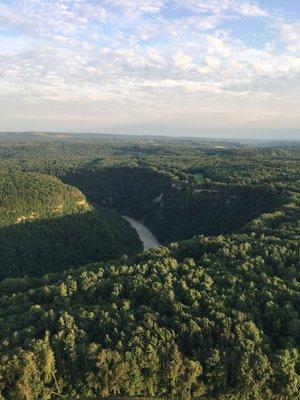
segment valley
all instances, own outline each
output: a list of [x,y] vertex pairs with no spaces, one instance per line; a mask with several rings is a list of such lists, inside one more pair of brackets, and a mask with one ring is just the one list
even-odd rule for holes
[[102,399],[225,400],[230,398],[236,400],[295,400],[299,392],[299,374],[300,216],[300,159],[298,146],[256,147],[192,140],[148,140],[102,137],[83,138],[32,134],[6,142],[6,135],[0,145],[0,400]]
[[299,0],[0,0],[0,400],[300,400],[300,37]]

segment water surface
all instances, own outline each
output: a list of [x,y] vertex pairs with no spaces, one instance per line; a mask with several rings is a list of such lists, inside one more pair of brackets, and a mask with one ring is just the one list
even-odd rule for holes
[[127,216],[123,216],[123,218],[127,220],[130,224],[137,232],[139,237],[143,244],[145,250],[156,247],[160,246],[159,242],[148,228],[142,223],[132,218]]

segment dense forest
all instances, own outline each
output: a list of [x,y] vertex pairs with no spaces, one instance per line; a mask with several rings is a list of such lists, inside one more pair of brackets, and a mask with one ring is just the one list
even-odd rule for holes
[[[179,139],[100,136],[29,134],[0,137],[0,328],[0,400],[98,399],[247,400],[298,400],[300,395],[300,146],[277,145],[252,147],[241,144],[190,139]],[[120,215],[124,214],[143,222],[165,245],[143,252],[137,234]]]
[[[202,184],[197,188],[172,180],[170,176],[150,168],[129,166],[116,166],[90,170],[86,169],[63,178],[68,182],[80,188],[87,196],[92,201],[107,207],[111,207],[144,222],[157,236],[161,242],[166,243],[173,241],[189,238],[197,234],[213,235],[222,233],[224,234],[240,230],[245,224],[263,213],[272,211],[288,200],[288,192],[280,191],[270,185],[258,186]],[[176,216],[176,223],[173,222]]]
[[108,210],[100,211],[89,204],[83,194],[76,188],[63,184],[58,178],[35,173],[5,173],[0,174],[0,279],[28,275],[35,276],[50,272],[60,271],[69,267],[73,267],[90,262],[117,258],[125,254],[131,255],[142,249],[140,241],[136,233],[123,218]]

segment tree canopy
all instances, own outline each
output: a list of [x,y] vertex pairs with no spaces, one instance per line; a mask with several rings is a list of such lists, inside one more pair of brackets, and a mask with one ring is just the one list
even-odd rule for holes
[[[300,171],[299,146],[249,147],[230,142],[219,146],[214,142],[193,139],[135,138],[100,136],[66,138],[49,134],[39,139],[32,134],[10,140],[0,135],[0,336],[0,400],[163,399],[168,400],[298,400],[300,392]],[[145,223],[165,246],[143,252],[136,233],[120,215],[124,213]]]

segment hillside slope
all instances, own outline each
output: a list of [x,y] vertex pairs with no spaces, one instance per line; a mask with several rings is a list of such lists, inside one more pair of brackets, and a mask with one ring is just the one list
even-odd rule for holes
[[2,174],[0,178],[0,274],[0,278],[22,276],[29,274],[34,276],[49,272],[53,272],[85,263],[117,258],[125,254],[133,254],[143,248],[136,233],[127,222],[115,215],[106,213],[105,216],[92,208],[88,203],[84,195],[76,188],[64,184],[56,178],[50,176],[31,173],[24,174],[20,173],[10,175]]
[[32,393],[30,399],[96,399],[117,396],[127,400],[132,396],[143,396],[158,399],[197,399],[224,400],[230,398],[244,400],[295,400],[299,393],[299,300],[299,241],[244,234],[213,238],[201,237],[146,252],[132,259],[112,264],[91,265],[72,272],[47,276],[41,279],[30,278],[4,281],[0,287],[2,295],[0,302],[0,389],[6,400],[23,399],[24,388],[29,387]]
[[125,214],[142,221],[155,235],[161,242],[167,244],[173,241],[186,239],[198,234],[213,235],[224,234],[241,231],[245,225],[265,212],[271,212],[282,204],[286,199],[286,194],[280,193],[273,187],[269,185],[205,185],[197,188],[172,180],[168,174],[148,167],[124,166],[117,166],[94,168],[82,168],[64,178],[67,182],[81,189],[89,199],[106,207],[115,208]]
[[71,214],[82,211],[91,209],[87,203],[84,195],[78,189],[68,185],[63,184],[59,179],[52,176],[33,173],[13,173],[1,173],[0,178],[0,227],[7,226],[24,222],[49,218],[56,216]]

